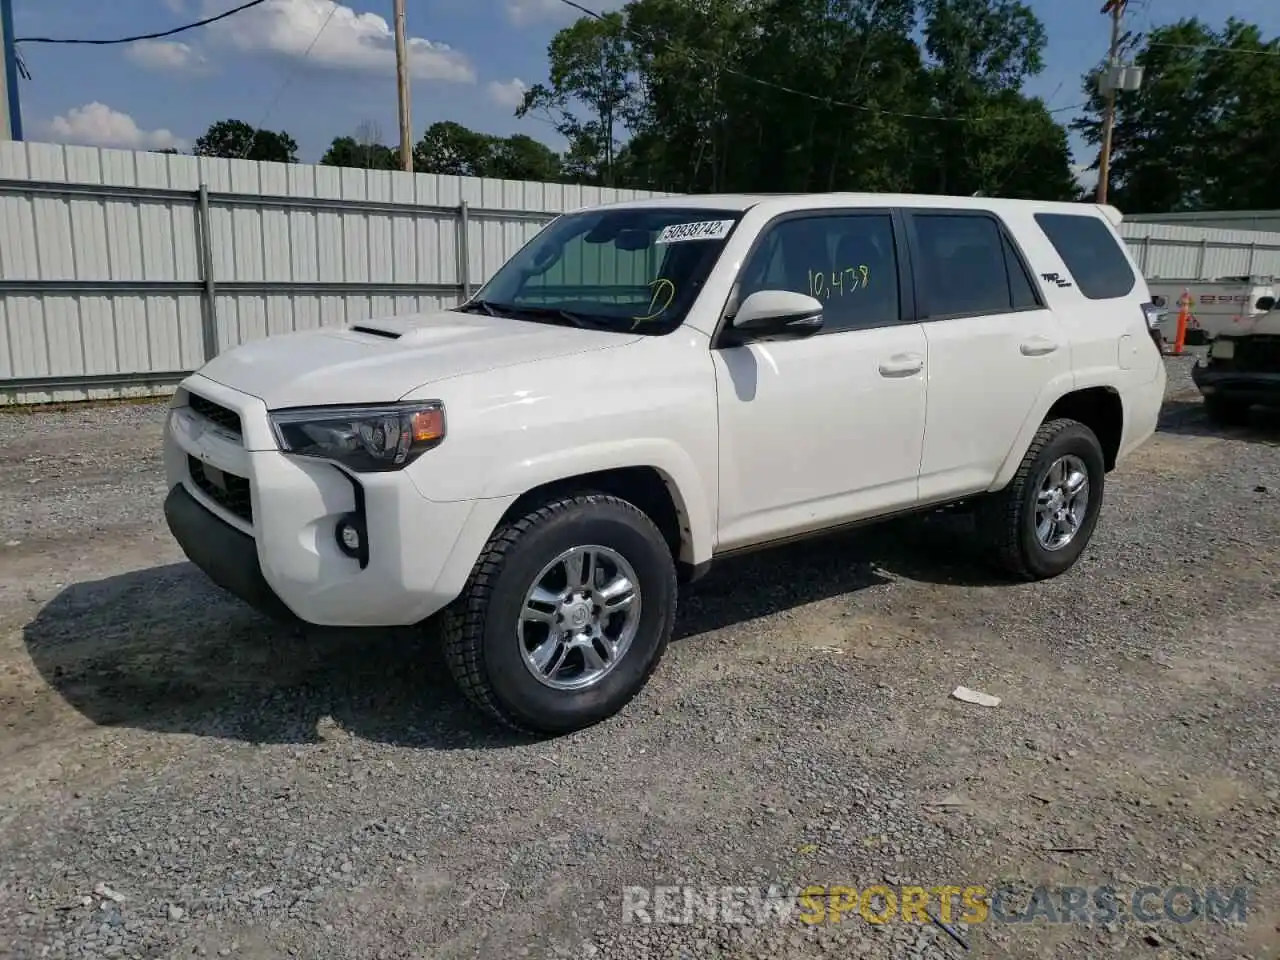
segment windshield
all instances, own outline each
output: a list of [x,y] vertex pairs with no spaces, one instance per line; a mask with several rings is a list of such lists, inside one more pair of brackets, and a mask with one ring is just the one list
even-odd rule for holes
[[742,213],[735,211],[664,207],[608,209],[571,214],[558,218],[504,264],[470,301],[455,309],[547,322],[651,334],[668,334],[681,324]]

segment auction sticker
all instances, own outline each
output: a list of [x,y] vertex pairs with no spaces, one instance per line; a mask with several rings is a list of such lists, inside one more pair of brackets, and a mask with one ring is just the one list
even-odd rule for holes
[[697,240],[716,240],[723,239],[730,231],[735,221],[729,220],[718,220],[687,223],[672,224],[665,227],[657,238],[656,243],[661,244]]

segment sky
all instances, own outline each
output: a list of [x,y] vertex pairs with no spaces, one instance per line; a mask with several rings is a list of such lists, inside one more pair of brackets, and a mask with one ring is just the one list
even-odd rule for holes
[[[376,134],[381,142],[396,145],[398,134],[391,0],[341,0],[335,12],[333,0],[269,0],[219,23],[162,40],[111,46],[24,44],[19,50],[33,78],[20,84],[25,139],[137,149],[186,148],[214,121],[229,118],[287,132],[298,142],[301,161],[316,162],[334,136]],[[411,112],[415,141],[432,121],[451,120],[494,134],[526,133],[559,150],[564,143],[544,119],[513,117],[523,89],[546,78],[547,46],[554,33],[581,14],[558,0],[406,0],[412,81]],[[163,30],[238,6],[239,0],[13,0],[16,37],[109,38]],[[1027,92],[1044,97],[1051,108],[1069,107],[1084,100],[1079,77],[1105,54],[1110,26],[1098,0],[1028,0],[1047,28],[1046,70],[1029,83]],[[1221,0],[1207,7],[1202,0],[1131,0],[1125,27],[1139,31],[1195,15],[1217,27],[1231,15],[1261,25],[1266,36],[1280,35],[1280,0]],[[582,0],[583,6],[602,11],[620,6],[624,0]],[[1076,160],[1084,165],[1093,159],[1076,143]]]

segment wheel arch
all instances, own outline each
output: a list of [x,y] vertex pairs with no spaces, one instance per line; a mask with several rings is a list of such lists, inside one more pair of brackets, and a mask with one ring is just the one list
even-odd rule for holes
[[685,578],[692,578],[705,567],[705,560],[696,559],[694,534],[691,528],[689,509],[680,487],[672,477],[660,468],[650,465],[635,465],[600,469],[544,481],[520,494],[508,507],[499,521],[499,525],[530,511],[540,504],[559,497],[587,491],[608,494],[627,501],[645,513],[661,533]]
[[1066,418],[1075,420],[1087,426],[1097,437],[1102,448],[1105,469],[1109,472],[1115,468],[1124,433],[1124,405],[1118,390],[1105,384],[1066,390],[1058,396],[1048,396],[1026,420],[1017,440],[1009,452],[991,488],[992,491],[1002,489],[1011,481],[1040,427],[1051,420]]

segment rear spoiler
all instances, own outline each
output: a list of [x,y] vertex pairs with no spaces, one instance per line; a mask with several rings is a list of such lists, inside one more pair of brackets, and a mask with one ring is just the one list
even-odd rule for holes
[[1118,228],[1121,224],[1123,220],[1123,214],[1119,209],[1113,206],[1104,204],[1095,204],[1112,226]]

